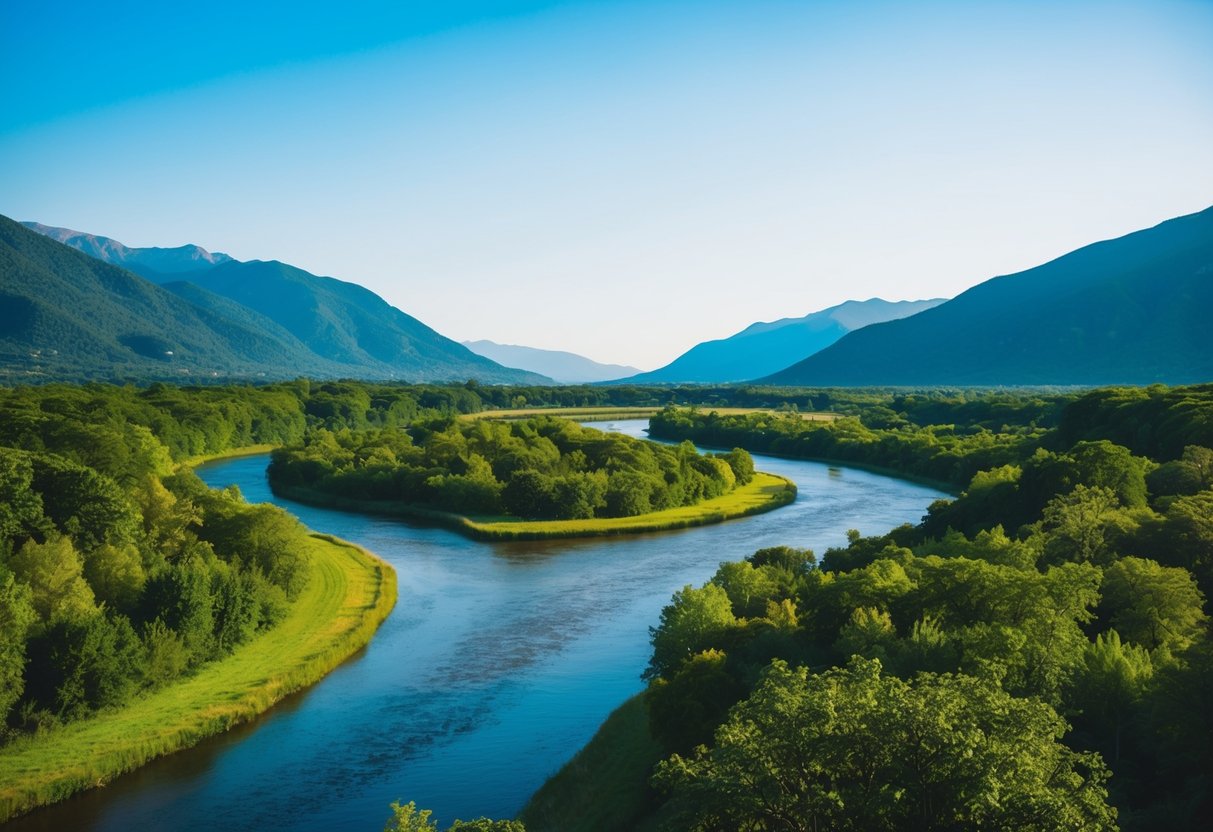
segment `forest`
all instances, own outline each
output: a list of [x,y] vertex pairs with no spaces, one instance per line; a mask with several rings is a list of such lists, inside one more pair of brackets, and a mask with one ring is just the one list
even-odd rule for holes
[[301,487],[354,500],[397,501],[465,515],[493,516],[506,515],[529,520],[635,516],[672,507],[691,505],[725,494],[753,479],[754,469],[750,455],[740,448],[720,455],[700,455],[689,441],[672,447],[583,427],[569,420],[546,416],[514,421],[462,420],[446,417],[415,421],[405,430],[393,428],[360,432],[317,429],[308,432],[302,444],[275,450],[268,474],[274,489]]
[[1208,703],[1213,695],[1213,654],[1206,603],[1213,586],[1213,386],[1187,388],[1107,389],[1076,396],[1058,412],[1028,412],[998,428],[967,404],[944,410],[942,425],[917,423],[914,403],[891,399],[875,412],[831,423],[810,423],[765,416],[721,417],[672,409],[653,421],[656,434],[798,455],[857,461],[962,484],[956,499],[933,503],[923,523],[868,537],[851,531],[848,545],[823,553],[777,547],[723,565],[707,584],[678,591],[653,631],[646,703],[652,732],[669,756],[655,769],[653,814],[670,829],[1202,828],[1213,810],[1213,730]]
[[[1203,828],[1211,817],[1213,662],[1207,600],[1213,589],[1213,386],[1114,388],[1091,391],[768,391],[761,388],[624,389],[312,383],[300,381],[255,387],[49,386],[0,389],[0,691],[5,743],[115,707],[180,679],[272,628],[307,583],[299,523],[277,508],[245,505],[236,491],[209,491],[182,463],[246,446],[279,446],[275,477],[344,480],[341,489],[411,488],[444,505],[549,515],[626,510],[618,482],[641,482],[650,507],[739,481],[753,468],[748,453],[692,454],[685,444],[659,448],[543,416],[512,423],[455,419],[462,414],[529,405],[675,404],[652,418],[652,434],[680,442],[866,465],[947,484],[956,498],[934,502],[919,525],[851,532],[847,544],[821,553],[775,546],[723,564],[707,584],[678,591],[654,628],[643,703],[648,727],[663,752],[646,795],[646,828],[723,829]],[[412,805],[394,808],[398,829],[435,827]],[[771,407],[774,412],[722,417],[711,406]],[[794,410],[833,411],[834,421],[805,421]],[[517,822],[476,821],[463,828],[521,828]],[[515,476],[543,486],[513,494]]]
[[195,451],[218,451],[246,441],[275,439],[294,430],[290,419],[277,420],[273,407],[242,407],[236,396],[214,395],[208,404],[193,403],[189,413],[178,411],[156,393],[108,388],[28,388],[0,393],[0,659],[0,703],[4,741],[127,703],[142,693],[165,686],[274,626],[307,583],[309,569],[300,540],[306,531],[291,515],[271,506],[248,506],[237,491],[213,491],[177,462]]

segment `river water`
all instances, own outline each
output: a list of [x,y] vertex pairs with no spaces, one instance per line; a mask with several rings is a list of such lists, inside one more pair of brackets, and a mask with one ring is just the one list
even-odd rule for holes
[[[847,529],[879,534],[903,522],[917,522],[940,491],[875,473],[755,455],[757,468],[791,478],[800,487],[796,503],[769,513],[697,529],[593,540],[485,543],[402,521],[310,507],[272,496],[265,481],[266,455],[217,462],[197,471],[213,488],[237,484],[248,500],[280,504],[312,528],[358,543],[393,564],[399,577],[399,601],[370,644],[315,686],[286,700],[256,721],[145,767],[115,782],[3,826],[6,832],[21,830],[149,830],[300,831],[382,829],[391,800],[416,801],[444,825],[459,817],[513,817],[537,788],[584,744],[613,709],[642,688],[640,677],[649,656],[649,632],[674,590],[709,579],[721,561],[741,559],[761,547],[785,544],[822,550],[844,542]],[[642,437],[646,419],[594,425]]]

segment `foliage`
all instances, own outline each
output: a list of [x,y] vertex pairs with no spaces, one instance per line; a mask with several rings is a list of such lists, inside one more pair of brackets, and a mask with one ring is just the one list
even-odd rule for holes
[[731,492],[742,477],[747,483],[753,479],[753,463],[747,452],[736,449],[720,459],[702,456],[689,443],[674,448],[590,429],[552,416],[509,422],[441,419],[417,422],[408,432],[388,429],[362,432],[315,430],[308,433],[303,444],[275,451],[269,473],[271,485],[277,489],[305,488],[312,492],[365,501],[396,502],[466,515],[489,516],[507,514],[526,520],[563,520],[635,516],[663,509],[694,504]]
[[702,748],[689,758],[675,755],[657,767],[656,782],[672,791],[679,811],[674,829],[842,830],[996,828],[1035,829],[1115,829],[1116,811],[1106,804],[1108,771],[1097,755],[1075,753],[1057,741],[1067,726],[1047,705],[1011,697],[991,681],[976,677],[922,674],[909,683],[882,673],[880,661],[855,659],[846,667],[815,674],[775,661],[749,698],[733,709],[718,731],[713,749]]

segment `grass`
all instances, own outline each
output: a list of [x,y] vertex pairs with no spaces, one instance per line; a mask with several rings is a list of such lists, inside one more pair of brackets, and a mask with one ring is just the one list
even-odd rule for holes
[[257,444],[229,449],[221,452],[197,455],[187,458],[178,463],[178,467],[192,468],[205,463],[226,459],[242,457],[268,453],[281,446],[273,444]]
[[311,552],[312,577],[286,618],[273,629],[237,649],[232,655],[203,666],[196,674],[118,709],[18,740],[0,750],[0,822],[85,789],[96,787],[157,757],[175,752],[263,713],[288,694],[314,683],[366,644],[396,602],[395,573],[391,566],[356,546],[326,535],[310,534],[301,539]]
[[583,749],[533,795],[519,815],[529,832],[626,832],[648,826],[644,821],[656,808],[648,783],[653,767],[663,756],[660,746],[651,738],[642,694],[637,694],[613,712]]
[[[618,407],[603,406],[597,407],[545,408],[531,408],[488,410],[460,417],[471,420],[488,419],[513,420],[546,415],[556,416],[581,421],[606,421],[611,420],[649,418],[665,408],[654,406]],[[718,407],[704,405],[680,405],[680,407],[694,407],[701,411],[726,416],[773,412],[770,408]],[[803,421],[831,421],[838,418],[838,414],[822,412],[807,412],[799,414]]]
[[758,471],[751,482],[724,495],[692,505],[627,517],[537,521],[517,520],[487,520],[395,502],[356,500],[298,487],[280,489],[281,496],[315,505],[423,520],[447,527],[479,540],[531,540],[605,536],[670,530],[712,524],[769,511],[791,503],[796,497],[796,486],[790,479]]

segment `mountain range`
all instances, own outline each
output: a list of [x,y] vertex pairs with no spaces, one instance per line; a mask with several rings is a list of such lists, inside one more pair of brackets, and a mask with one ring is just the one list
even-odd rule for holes
[[0,371],[26,379],[153,379],[341,377],[419,381],[476,380],[486,383],[549,384],[547,377],[502,366],[437,333],[359,285],[313,274],[276,261],[242,262],[192,246],[164,249],[132,249],[112,239],[0,217]]
[[559,383],[572,384],[591,383],[615,379],[640,372],[637,368],[623,365],[599,363],[580,355],[565,351],[549,350],[517,345],[500,344],[489,340],[463,341],[462,344],[474,352],[505,366],[528,370],[549,377]]
[[745,381],[798,386],[908,386],[1085,385],[1207,382],[1213,379],[1213,208],[1127,235],[1084,247],[1033,269],[984,281],[949,301],[851,301],[806,316],[754,324],[731,337],[697,345],[665,367],[644,374],[618,365],[601,365],[570,353],[480,342],[456,344],[359,285],[313,274],[277,261],[241,261],[194,246],[134,249],[109,238],[0,217],[0,381],[87,380],[349,378],[536,384],[616,378],[628,383]]
[[699,343],[662,368],[619,380],[625,383],[723,383],[748,380],[774,373],[831,345],[850,332],[875,323],[907,317],[944,303],[945,299],[890,302],[877,297],[864,301],[851,301],[797,318],[785,318],[777,321],[756,323],[727,338]]
[[846,335],[833,345],[761,381],[774,384],[814,386],[1040,385],[1177,384],[1213,381],[1213,207],[1117,238],[1089,245],[1037,267],[980,283],[952,300],[909,318],[868,326]]

